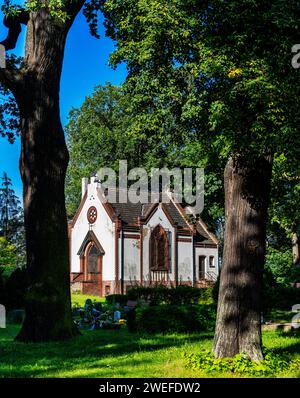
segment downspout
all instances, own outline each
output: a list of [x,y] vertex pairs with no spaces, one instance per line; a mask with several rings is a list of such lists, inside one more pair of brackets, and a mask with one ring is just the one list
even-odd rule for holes
[[196,238],[195,227],[192,236],[192,263],[193,277],[192,286],[195,287],[196,285],[196,274],[195,257],[195,236]]
[[120,226],[121,243],[121,294],[124,294],[124,232],[122,228]]
[[174,282],[176,288],[178,285],[178,248],[177,231],[177,226],[175,223],[174,228]]
[[141,221],[141,217],[138,217],[138,223],[140,227],[140,262],[140,281],[142,287],[143,285],[143,276],[144,272],[143,267],[143,225]]
[[119,293],[119,233],[120,229],[119,226],[120,220],[119,216],[116,216],[115,223],[115,289],[114,293],[117,294]]

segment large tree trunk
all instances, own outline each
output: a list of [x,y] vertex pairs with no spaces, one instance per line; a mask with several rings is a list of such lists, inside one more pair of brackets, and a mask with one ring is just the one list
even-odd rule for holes
[[22,123],[20,167],[24,191],[24,209],[26,236],[27,264],[30,283],[26,299],[26,319],[16,340],[22,341],[43,341],[67,339],[78,333],[72,320],[71,311],[68,240],[64,190],[65,175],[68,163],[68,153],[60,120],[59,103],[59,88],[66,36],[72,21],[70,20],[67,27],[56,23],[44,9],[36,13],[31,13],[27,31],[25,65],[25,70],[23,74],[22,89],[16,96],[20,111]]
[[267,212],[269,201],[271,174],[271,157],[267,156],[257,160],[247,161],[242,155],[236,155],[228,161],[224,174],[225,192],[225,215],[226,221],[223,263],[221,273],[216,329],[213,349],[216,357],[231,357],[239,353],[245,353],[254,360],[261,360],[263,357],[261,349],[261,291],[262,273],[264,264],[266,233]]

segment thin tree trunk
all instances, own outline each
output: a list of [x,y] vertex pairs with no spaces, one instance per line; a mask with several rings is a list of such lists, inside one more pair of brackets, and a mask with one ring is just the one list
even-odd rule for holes
[[221,273],[217,319],[213,351],[216,357],[230,357],[243,352],[256,361],[263,358],[261,347],[261,291],[262,273],[264,264],[266,233],[267,212],[269,201],[271,174],[271,156],[267,156],[256,161],[252,159],[252,165],[242,155],[236,155],[228,161],[224,173],[225,195],[225,213],[226,223],[223,262]]
[[299,242],[299,238],[297,232],[296,226],[294,223],[292,226],[292,248],[293,264],[294,266],[298,266],[300,265],[300,261]]
[[16,339],[20,341],[43,341],[67,339],[78,333],[72,320],[69,275],[69,263],[67,221],[65,206],[64,183],[68,160],[68,155],[59,113],[59,89],[65,42],[69,27],[56,24],[44,9],[36,13],[31,13],[27,31],[26,46],[25,69],[22,85],[22,95],[16,95],[22,122],[20,168],[24,191],[24,211],[26,235],[27,263],[30,284],[26,298],[26,317],[21,330]]

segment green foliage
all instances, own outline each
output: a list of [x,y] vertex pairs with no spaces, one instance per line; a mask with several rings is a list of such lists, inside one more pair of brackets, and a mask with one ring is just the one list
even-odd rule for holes
[[6,299],[5,280],[3,276],[3,270],[4,269],[0,268],[0,304],[1,304],[5,303]]
[[17,4],[13,4],[11,0],[4,0],[4,3],[1,8],[5,15],[10,15],[12,16],[17,15],[23,10],[27,10],[30,12],[37,12],[42,9],[46,9],[49,13],[57,22],[62,23],[66,22],[69,17],[66,8],[67,0],[48,0],[47,2],[40,0],[26,0],[24,7]]
[[175,288],[168,288],[162,284],[161,286],[151,287],[133,287],[128,290],[128,298],[134,300],[142,300],[148,302],[151,306],[155,306],[161,304],[182,305],[191,304],[196,304],[200,302],[203,303],[210,304],[213,302],[212,297],[212,289],[208,288],[207,289],[203,288],[203,289],[196,288],[189,286],[179,286]]
[[291,310],[292,305],[300,303],[300,289],[295,287],[280,285],[282,284],[276,284],[272,286],[268,285],[264,286],[263,293],[263,308],[265,312],[267,312],[272,309]]
[[126,317],[128,331],[131,333],[133,333],[137,332],[137,327],[138,327],[136,319],[136,309],[131,309],[131,310],[127,312]]
[[[97,87],[92,95],[88,97],[79,109],[74,109],[70,112],[69,121],[66,129],[70,160],[66,183],[67,209],[70,216],[74,214],[80,202],[81,178],[92,175],[102,167],[110,167],[118,172],[119,159],[127,159],[129,169],[135,167],[144,167],[149,173],[152,167],[205,167],[205,201],[206,205],[203,215],[213,230],[217,229],[219,218],[223,216],[222,193],[222,166],[217,158],[207,159],[207,143],[205,146],[198,142],[194,136],[189,136],[185,131],[183,126],[178,126],[179,131],[175,134],[173,130],[166,134],[159,127],[152,130],[138,119],[141,111],[135,104],[135,97],[122,88],[108,84]],[[162,127],[163,117],[159,124]]]
[[12,309],[17,309],[24,308],[25,302],[25,298],[29,284],[28,274],[26,268],[18,268],[14,270],[6,282],[5,286],[6,294],[6,304],[7,308]]
[[139,121],[141,130],[145,124],[151,131],[160,128],[166,135],[171,129],[176,135],[176,125],[186,126],[190,134],[194,134],[210,148],[214,146],[222,157],[226,158],[232,153],[239,151],[249,154],[262,154],[266,151],[290,153],[295,151],[294,141],[299,142],[297,131],[297,107],[295,99],[299,93],[299,85],[295,84],[296,75],[290,64],[290,53],[291,43],[297,43],[298,35],[297,24],[300,12],[296,1],[291,1],[288,5],[282,0],[248,0],[244,2],[229,0],[202,2],[195,0],[184,1],[152,0],[101,0],[101,6],[104,14],[107,33],[117,44],[110,62],[114,65],[126,61],[129,73],[125,86],[133,95],[136,107],[140,109]]
[[[208,376],[205,370],[188,368],[183,353],[197,353],[201,349],[210,349],[212,342],[212,333],[179,334],[179,333],[151,335],[130,333],[125,329],[117,330],[106,330],[82,331],[82,335],[68,341],[41,344],[31,343],[21,344],[13,340],[19,331],[20,325],[10,325],[5,329],[0,329],[1,377],[8,378],[42,378],[101,378],[106,379],[118,377],[123,378],[132,378],[136,377],[145,378],[202,378]],[[263,332],[264,345],[279,352],[287,351],[293,360],[299,359],[299,336],[285,336],[272,332]],[[285,377],[300,378],[299,367],[285,372],[279,372],[275,377],[281,378]],[[214,372],[213,377],[237,377],[235,373]],[[246,373],[242,377],[249,377]]]
[[192,353],[184,354],[187,362],[187,366],[196,369],[200,369],[209,373],[214,372],[225,372],[236,373],[237,375],[262,376],[276,376],[279,372],[297,369],[300,364],[300,360],[298,359],[292,360],[288,353],[283,353],[279,354],[271,350],[264,349],[264,360],[260,361],[253,361],[246,355],[242,353],[237,355],[232,358],[215,358],[214,354],[210,351],[206,350],[196,354]]
[[15,194],[14,189],[13,191],[11,180],[8,176],[6,172],[4,172],[1,178],[0,195],[0,234],[8,238],[14,233],[14,228],[16,221],[20,215],[22,211],[19,198]]
[[16,195],[12,186],[11,180],[4,171],[2,178],[2,182],[0,188],[0,266],[9,266],[13,269],[16,265],[20,266],[24,266],[26,261],[25,240],[23,210],[21,206],[19,198]]
[[98,33],[98,22],[99,16],[100,4],[99,0],[90,0],[85,2],[83,10],[83,13],[86,18],[87,22],[89,26],[91,35],[99,39],[100,37]]
[[117,171],[119,167],[119,160],[124,159],[128,159],[128,168],[135,167],[144,163],[147,153],[147,143],[140,137],[127,130],[127,128],[130,123],[130,115],[128,112],[129,103],[130,99],[122,93],[121,89],[110,84],[96,88],[92,96],[88,97],[79,109],[73,109],[70,113],[69,118],[69,122],[66,128],[68,148],[70,153],[70,161],[67,174],[66,185],[66,194],[67,208],[69,215],[74,215],[80,202],[81,178],[90,176],[102,167],[109,167]]
[[292,255],[291,250],[282,251],[269,247],[267,250],[265,269],[270,270],[274,278],[275,282],[286,285],[288,285],[291,280],[294,267],[292,261]]
[[16,267],[17,258],[16,251],[16,247],[5,239],[4,237],[0,237],[0,268],[3,269],[5,275],[9,275],[12,270]]
[[[100,0],[101,8],[104,14],[107,35],[116,42],[116,47],[109,60],[113,66],[125,61],[128,71],[128,76],[123,87],[131,97],[131,105],[138,111],[132,116],[131,129],[159,142],[164,142],[164,148],[168,148],[166,159],[175,165],[204,166],[206,170],[205,204],[204,215],[215,231],[222,227],[223,208],[222,169],[226,160],[230,155],[242,152],[249,161],[267,152],[273,152],[275,168],[281,156],[287,159],[285,173],[278,172],[279,178],[273,179],[273,193],[271,223],[288,224],[291,228],[293,217],[299,230],[297,211],[298,195],[293,186],[287,187],[285,175],[289,178],[299,174],[299,167],[294,160],[299,159],[299,106],[298,102],[300,86],[297,82],[298,74],[291,66],[291,45],[298,42],[298,24],[300,13],[297,0],[289,1],[288,6],[284,0],[248,0],[243,2],[231,0],[201,2],[197,0],[123,0]],[[271,237],[276,231],[270,227],[270,238],[274,241],[277,237]],[[290,159],[297,165],[291,168]]]
[[[290,307],[290,309],[288,310],[279,310],[277,309],[271,310],[268,312],[264,314],[264,320],[266,321],[270,321],[277,323],[290,323],[295,313],[292,312]],[[297,333],[298,332],[294,330],[291,332],[293,332]],[[286,333],[284,330],[283,333]]]
[[[269,241],[272,246],[276,248],[282,249],[282,246],[291,248],[291,242],[293,234],[300,235],[300,212],[299,208],[300,196],[300,172],[298,159],[299,157],[296,152],[294,156],[286,156],[283,154],[278,154],[274,156],[273,176],[271,198],[271,202],[269,212],[270,225],[269,226],[270,234]],[[281,237],[282,231],[284,236]]]
[[212,330],[214,326],[216,313],[214,307],[203,305],[159,305],[157,306],[141,307],[136,309],[136,329],[139,331],[149,333],[185,332],[190,332]]
[[293,305],[300,302],[300,289],[291,286],[291,283],[299,280],[299,268],[292,265],[292,259],[291,250],[282,251],[272,248],[270,245],[267,250],[266,262],[263,277],[263,309],[265,313],[273,309],[290,310]]
[[220,272],[215,283],[212,289],[212,297],[215,304],[217,304],[218,300],[219,293],[220,281]]
[[25,295],[28,284],[27,275],[25,268],[16,268],[17,262],[16,247],[8,242],[2,237],[0,237],[0,303],[5,304],[7,308],[11,309],[16,308],[23,308],[24,306]]

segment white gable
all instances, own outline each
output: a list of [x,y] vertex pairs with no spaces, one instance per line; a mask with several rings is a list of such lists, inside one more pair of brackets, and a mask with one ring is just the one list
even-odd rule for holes
[[[114,242],[115,236],[114,225],[98,196],[97,188],[97,184],[89,184],[87,188],[87,196],[80,213],[72,229],[71,250],[71,261],[72,263],[71,272],[80,272],[80,259],[77,253],[90,228],[94,232],[103,248],[105,252],[105,256],[103,258],[103,279],[110,280],[114,278],[114,270],[113,270],[115,262]],[[87,217],[88,209],[93,205],[97,210],[97,221],[90,227]]]

